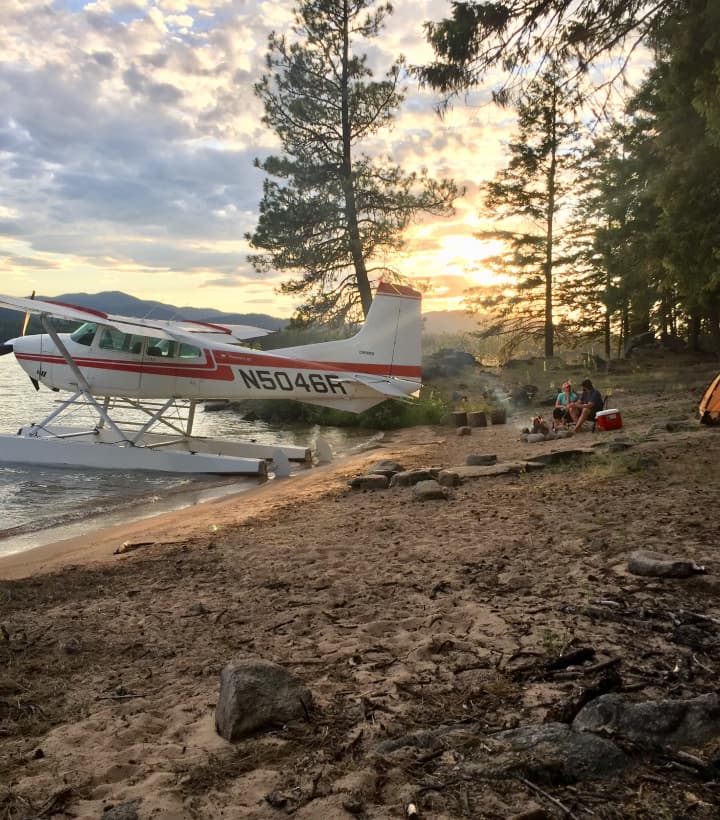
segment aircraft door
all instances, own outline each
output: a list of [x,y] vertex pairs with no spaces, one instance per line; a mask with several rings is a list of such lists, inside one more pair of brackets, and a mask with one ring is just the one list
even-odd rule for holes
[[140,390],[143,336],[130,334],[108,327],[101,327],[96,343],[99,367],[95,373],[90,372],[90,381],[94,392],[115,395],[137,396]]
[[142,387],[144,394],[159,397],[197,398],[201,396],[201,382],[198,378],[198,366],[205,362],[201,349],[189,344],[172,340],[155,338],[146,338]]

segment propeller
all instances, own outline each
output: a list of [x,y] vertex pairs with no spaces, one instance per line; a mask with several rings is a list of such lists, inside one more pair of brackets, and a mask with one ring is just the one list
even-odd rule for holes
[[[4,344],[0,345],[0,355],[5,355],[13,352],[13,345],[11,344],[12,340],[7,340]],[[25,336],[26,334],[31,316],[31,312],[27,311],[24,318],[20,336]],[[33,290],[30,299],[34,299],[37,291]]]
[[[0,356],[12,353],[14,349],[13,347],[12,340],[9,340],[0,345]],[[25,336],[26,334],[29,323],[32,314],[28,311],[25,315],[20,336]],[[39,385],[36,380],[30,378],[36,390],[39,390]],[[30,299],[34,299],[37,291],[33,290]]]
[[[29,323],[31,316],[31,314],[28,310],[25,315],[22,327],[22,331],[20,335],[25,337]],[[36,290],[33,290],[30,298],[32,301],[35,297]]]

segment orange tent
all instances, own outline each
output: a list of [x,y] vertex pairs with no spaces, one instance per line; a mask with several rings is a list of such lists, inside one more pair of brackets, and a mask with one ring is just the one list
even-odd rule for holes
[[699,407],[700,422],[709,425],[720,424],[720,374],[718,374],[706,390],[700,402]]

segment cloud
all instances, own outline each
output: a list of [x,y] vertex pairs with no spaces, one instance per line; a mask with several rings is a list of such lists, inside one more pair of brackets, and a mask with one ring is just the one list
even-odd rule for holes
[[[89,290],[115,276],[118,286],[155,287],[129,276],[128,271],[155,271],[164,276],[181,275],[190,300],[194,281],[206,290],[229,289],[239,282],[253,283],[252,298],[257,300],[263,287],[271,304],[279,277],[259,279],[247,262],[243,235],[255,227],[264,176],[253,165],[253,159],[277,150],[276,137],[261,123],[262,111],[252,86],[264,71],[268,33],[289,30],[293,4],[266,0],[163,0],[82,2],[78,0],[8,0],[0,5],[0,28],[4,33],[0,73],[0,185],[11,214],[0,214],[0,234],[18,241],[23,249],[7,260],[36,259],[63,277],[63,289]],[[447,231],[462,233],[458,222],[474,214],[479,182],[491,175],[499,160],[498,138],[507,132],[508,118],[490,111],[481,93],[469,99],[476,108],[459,107],[440,119],[435,112],[436,96],[407,80],[407,99],[393,127],[362,147],[411,171],[426,168],[434,178],[452,176],[469,191],[455,218],[409,235],[407,254],[417,254],[417,265],[433,265],[429,254],[442,248]],[[447,0],[398,0],[383,32],[367,49],[371,65],[380,76],[402,52],[412,64],[430,58],[420,22],[447,14]]]

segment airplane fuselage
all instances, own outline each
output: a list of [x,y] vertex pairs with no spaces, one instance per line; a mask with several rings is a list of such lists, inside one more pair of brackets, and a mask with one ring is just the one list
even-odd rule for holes
[[[352,379],[355,373],[371,375],[387,369],[373,363],[311,362],[246,348],[224,346],[213,349],[163,342],[145,337],[134,337],[115,349],[108,343],[103,346],[103,335],[99,330],[89,345],[73,339],[78,334],[59,334],[59,338],[86,380],[93,394],[151,399],[177,397],[193,399],[242,399],[283,398],[335,406],[372,397],[375,392]],[[14,353],[19,363],[31,378],[52,389],[73,391],[78,389],[78,378],[50,336],[43,334],[13,340]],[[417,368],[407,368],[408,379],[417,378]]]

